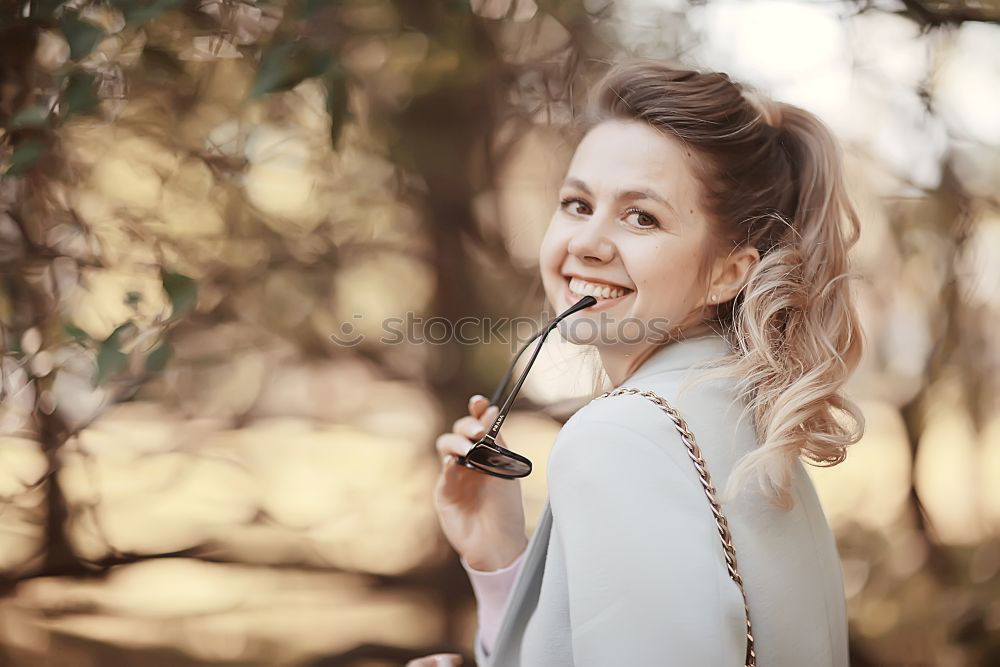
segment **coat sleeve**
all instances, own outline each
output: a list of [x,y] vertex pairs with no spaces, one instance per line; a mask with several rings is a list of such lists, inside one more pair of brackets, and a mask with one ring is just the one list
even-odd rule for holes
[[675,428],[657,411],[643,421],[582,419],[566,423],[553,448],[547,470],[554,539],[560,539],[565,558],[573,655],[576,667],[596,667],[618,664],[634,667],[712,667],[744,665],[745,650],[745,614],[740,590],[729,577],[717,525],[695,468]]

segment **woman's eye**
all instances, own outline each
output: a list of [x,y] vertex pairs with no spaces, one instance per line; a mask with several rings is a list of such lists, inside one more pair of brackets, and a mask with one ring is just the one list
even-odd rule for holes
[[659,227],[659,221],[652,215],[641,209],[631,208],[626,211],[629,217],[636,216],[636,226],[642,228],[654,228]]
[[585,208],[589,208],[586,203],[579,199],[573,198],[563,199],[560,203],[562,208],[569,211],[572,213],[580,214],[580,210],[575,210],[568,208],[573,204],[582,204]]

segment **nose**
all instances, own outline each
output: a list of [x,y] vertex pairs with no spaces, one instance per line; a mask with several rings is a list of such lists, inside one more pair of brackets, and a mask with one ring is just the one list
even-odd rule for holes
[[614,246],[606,236],[603,221],[594,216],[591,220],[577,227],[567,246],[568,252],[573,255],[588,263],[607,263],[614,257],[615,250]]

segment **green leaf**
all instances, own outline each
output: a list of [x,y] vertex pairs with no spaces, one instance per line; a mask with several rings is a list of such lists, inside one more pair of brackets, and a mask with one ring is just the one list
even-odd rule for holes
[[348,109],[348,92],[346,74],[338,67],[334,67],[326,78],[327,88],[326,106],[331,119],[330,136],[333,147],[336,149],[344,126],[347,120],[351,115]]
[[59,21],[60,27],[70,47],[70,59],[77,61],[87,56],[105,35],[103,29],[85,21],[80,20],[75,12],[64,11]]
[[145,369],[151,373],[158,373],[164,369],[171,353],[171,350],[168,343],[165,341],[150,352],[145,361]]
[[184,0],[154,0],[150,2],[144,2],[140,0],[110,0],[112,5],[122,11],[126,24],[132,26],[137,26],[148,22],[167,12],[184,4]]
[[69,81],[63,94],[64,119],[75,114],[91,114],[96,110],[99,100],[95,90],[95,78],[92,73],[81,71],[75,71],[69,77]]
[[46,22],[53,18],[56,9],[63,4],[63,0],[36,0],[32,7],[32,18]]
[[164,289],[170,298],[172,306],[171,320],[176,320],[193,308],[197,300],[198,286],[196,281],[189,277],[182,274],[165,271],[161,271],[161,279]]
[[10,121],[10,129],[17,129],[31,127],[39,127],[45,124],[48,115],[48,111],[44,106],[38,105],[30,105],[19,110]]
[[89,334],[74,324],[72,323],[65,323],[64,328],[65,333],[75,340],[78,343],[83,344],[91,340]]
[[314,15],[320,11],[329,7],[342,4],[342,0],[302,0],[302,13],[303,17],[309,17]]
[[110,378],[124,370],[128,364],[128,357],[120,349],[122,336],[130,329],[135,327],[131,320],[116,328],[108,338],[102,342],[98,352],[97,363],[97,373],[93,383],[93,387],[99,387]]
[[256,78],[250,92],[251,99],[256,99],[272,93],[291,89],[306,79],[318,76],[324,73],[333,61],[332,55],[328,52],[321,52],[310,48],[301,42],[287,42],[272,45],[266,48],[262,55],[261,61]]
[[48,152],[48,146],[44,142],[37,140],[26,140],[18,145],[13,152],[10,165],[4,174],[4,178],[16,177],[22,174]]
[[446,9],[450,13],[464,15],[472,15],[471,5],[467,0],[446,0],[444,4]]

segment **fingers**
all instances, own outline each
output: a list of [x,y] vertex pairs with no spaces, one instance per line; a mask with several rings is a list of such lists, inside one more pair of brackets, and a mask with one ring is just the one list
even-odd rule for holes
[[439,436],[435,444],[439,457],[445,465],[450,462],[452,457],[462,456],[466,455],[471,448],[473,443],[461,435],[454,433],[446,433]]
[[459,419],[455,421],[451,432],[440,435],[437,439],[435,444],[439,458],[445,466],[459,456],[465,456],[471,448],[474,443],[482,438],[499,413],[499,408],[490,404],[486,398],[478,394],[471,397],[468,404],[470,415]]
[[485,428],[482,421],[471,416],[466,416],[455,421],[453,427],[452,432],[463,436],[471,440],[477,440],[485,434]]
[[477,419],[481,417],[483,413],[489,405],[488,399],[481,395],[477,394],[470,397],[468,406],[469,414]]

